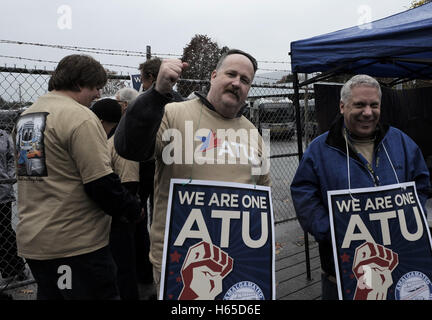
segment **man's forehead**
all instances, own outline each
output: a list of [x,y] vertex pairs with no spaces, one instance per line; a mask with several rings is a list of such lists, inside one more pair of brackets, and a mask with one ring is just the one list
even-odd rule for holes
[[368,96],[369,97],[376,95],[376,99],[380,99],[379,95],[379,91],[376,87],[364,85],[356,85],[358,86],[354,86],[351,90],[351,98],[357,98],[364,97]]
[[253,65],[251,61],[245,56],[241,54],[231,54],[226,57],[223,62],[221,66],[221,68],[227,68],[244,65],[248,65],[253,73]]
[[369,85],[365,84],[360,84],[353,86],[351,89],[351,93],[355,92],[359,92],[370,91],[368,92],[375,91],[377,94],[379,89],[374,86]]

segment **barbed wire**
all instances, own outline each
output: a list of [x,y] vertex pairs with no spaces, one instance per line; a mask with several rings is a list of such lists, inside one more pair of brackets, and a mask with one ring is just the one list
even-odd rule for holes
[[154,55],[159,57],[164,56],[172,56],[177,57],[181,57],[183,56],[178,54],[162,53],[153,53],[152,51],[151,55]]
[[[123,56],[131,56],[146,57],[148,52],[131,50],[121,49],[114,49],[91,47],[78,46],[62,45],[41,43],[20,41],[0,39],[0,43],[11,44],[36,46],[53,48],[67,50],[82,52],[92,53],[97,54],[114,55]],[[290,64],[290,61],[274,61],[256,60],[260,63],[277,64]],[[162,57],[164,56],[173,57],[183,57],[179,54],[167,53],[150,53],[154,55]]]
[[285,72],[291,72],[291,70],[277,69],[270,69],[262,68],[258,68],[258,70],[266,71],[270,71]]
[[[121,55],[142,56],[146,56],[148,52],[131,50],[121,49],[111,49],[105,48],[87,47],[79,46],[61,45],[57,45],[38,43],[20,41],[6,40],[0,40],[0,43],[14,44],[23,45],[29,45],[47,47],[61,49],[74,50],[79,51],[92,52],[104,54]],[[175,56],[180,57],[183,55],[168,53],[151,53],[152,55],[159,56]],[[114,53],[119,52],[121,53]]]
[[16,56],[14,56],[0,55],[1,58],[8,58],[13,59],[24,60],[38,62],[54,63],[55,64],[59,62],[48,60],[37,59],[31,58],[27,58]]
[[[14,56],[0,55],[1,58],[6,58],[22,60],[37,62],[42,62],[49,63],[58,64],[58,61],[46,60],[40,59],[28,58],[16,56]],[[104,66],[118,67],[127,68],[138,70],[138,69],[139,68],[130,66],[114,64],[100,63]]]
[[123,56],[133,56],[146,57],[147,53],[145,52],[120,49],[95,48],[89,47],[74,46],[62,45],[58,45],[39,43],[28,42],[8,40],[4,40],[0,39],[0,43],[12,44],[23,45],[27,45],[45,47],[60,49],[74,51],[91,53],[98,54],[112,55]]
[[23,45],[28,45],[46,47],[61,49],[76,50],[82,50],[101,51],[105,51],[113,53],[114,52],[120,52],[123,54],[133,54],[146,55],[146,52],[121,49],[113,49],[103,48],[89,47],[77,46],[50,44],[42,43],[28,42],[20,41],[8,40],[0,39],[0,43],[14,44]]
[[[17,56],[0,55],[0,58],[5,58],[21,60],[46,63],[58,64],[58,61],[47,60],[41,59],[29,58]],[[124,65],[115,64],[101,63],[103,66],[112,67],[117,67],[124,68],[133,69],[137,70],[139,68],[136,67]],[[272,69],[258,68],[258,70],[263,71],[287,72],[289,73],[291,72],[290,70],[276,69]],[[269,80],[281,80],[279,79],[269,78],[257,75],[254,77],[256,77]]]
[[280,64],[291,64],[291,62],[287,61],[267,61],[257,60],[257,62],[262,63]]
[[260,76],[259,75],[255,75],[254,79],[255,78],[258,78],[267,80],[271,80],[278,81],[282,79],[280,79],[272,78]]
[[[56,45],[50,44],[29,42],[8,40],[1,39],[0,43],[12,44],[23,45],[28,45],[45,47],[75,51],[109,55],[132,56],[147,57],[147,52],[122,49],[110,49],[106,48],[86,47],[80,46],[60,45]],[[157,56],[171,56],[180,57],[183,55],[168,53],[151,53],[152,55]]]

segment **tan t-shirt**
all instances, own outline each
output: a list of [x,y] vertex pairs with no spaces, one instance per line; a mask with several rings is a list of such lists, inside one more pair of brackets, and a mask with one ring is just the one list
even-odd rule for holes
[[107,145],[106,135],[100,122],[92,111],[69,97],[56,93],[48,93],[37,100],[29,109],[24,112],[17,123],[16,134],[19,221],[17,227],[17,242],[19,255],[26,258],[42,260],[73,256],[91,252],[108,245],[111,218],[106,214],[86,195],[83,185],[112,173]]
[[120,177],[121,183],[130,182],[139,182],[139,162],[128,160],[118,155],[114,147],[114,134],[108,141],[108,147],[111,157],[111,165],[115,173]]
[[232,119],[224,118],[216,112],[203,105],[199,99],[195,99],[179,103],[173,103],[166,105],[164,115],[156,139],[155,153],[156,165],[154,184],[154,205],[153,220],[150,233],[151,244],[150,253],[150,260],[157,269],[161,269],[166,219],[166,214],[171,178],[224,181],[269,186],[270,182],[268,167],[259,162],[263,154],[263,144],[262,139],[254,125],[243,116]]
[[374,149],[374,139],[362,140],[360,140],[352,139],[352,144],[355,150],[361,154],[367,160],[369,164],[372,164]]

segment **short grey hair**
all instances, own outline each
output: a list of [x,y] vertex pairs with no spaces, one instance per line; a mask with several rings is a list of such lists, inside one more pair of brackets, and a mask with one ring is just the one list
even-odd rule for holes
[[344,103],[348,103],[349,99],[351,98],[351,94],[352,88],[356,87],[357,86],[365,86],[374,87],[378,89],[378,93],[380,100],[382,96],[382,92],[379,84],[377,80],[370,76],[362,74],[358,75],[356,75],[347,81],[343,86],[340,93],[340,100]]
[[116,99],[117,99],[120,101],[124,101],[128,102],[129,105],[133,99],[134,100],[139,94],[138,91],[132,88],[125,87],[117,91],[115,95]]

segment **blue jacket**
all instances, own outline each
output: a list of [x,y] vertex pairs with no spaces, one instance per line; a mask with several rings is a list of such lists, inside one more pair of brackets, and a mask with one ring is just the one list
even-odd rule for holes
[[[311,142],[300,163],[291,186],[291,194],[298,219],[303,229],[313,235],[320,244],[320,250],[321,260],[323,260],[323,251],[331,252],[331,243],[327,197],[327,191],[332,190],[348,189],[348,177],[346,147],[345,139],[342,134],[343,126],[343,118],[339,117],[334,123],[329,131],[321,135]],[[400,183],[404,182],[415,181],[419,198],[424,210],[430,186],[429,173],[420,149],[412,139],[398,129],[380,124],[378,127],[372,164],[372,170],[368,170],[366,161],[361,155],[356,153],[353,149],[349,148],[350,179],[351,189],[387,185],[398,183],[391,165],[392,162]],[[324,271],[334,275],[334,270],[323,267]],[[324,251],[323,246],[327,247]]]

